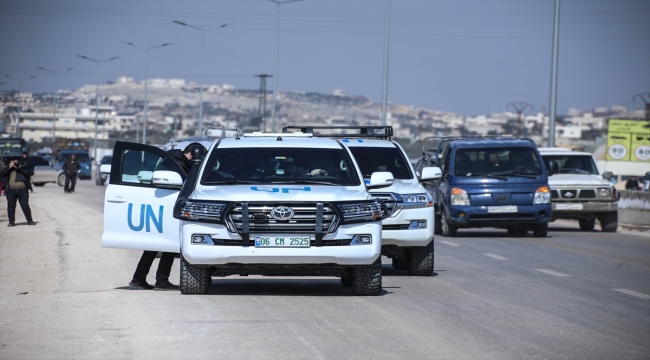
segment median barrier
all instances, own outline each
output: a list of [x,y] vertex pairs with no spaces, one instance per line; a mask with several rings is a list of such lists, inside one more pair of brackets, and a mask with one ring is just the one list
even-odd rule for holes
[[632,227],[650,229],[650,191],[640,191],[620,190],[620,198],[618,201],[618,219],[620,224],[627,227]]

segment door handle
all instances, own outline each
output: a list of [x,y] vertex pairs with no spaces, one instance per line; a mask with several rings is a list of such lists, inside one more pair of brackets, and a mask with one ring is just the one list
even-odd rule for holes
[[127,199],[117,196],[112,198],[107,199],[108,202],[119,203],[123,203],[127,201]]

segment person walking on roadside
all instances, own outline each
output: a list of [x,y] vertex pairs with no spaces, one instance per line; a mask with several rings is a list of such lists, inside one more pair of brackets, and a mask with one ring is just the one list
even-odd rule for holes
[[6,193],[7,203],[8,221],[9,219],[8,227],[15,226],[15,218],[16,202],[18,201],[27,221],[27,225],[36,225],[33,221],[28,201],[29,201],[28,185],[29,177],[33,174],[29,173],[29,169],[23,169],[20,164],[18,159],[11,159],[7,167],[0,172],[0,180],[4,181],[6,186],[5,193]]
[[78,160],[76,160],[75,154],[71,154],[69,158],[65,160],[63,167],[63,171],[65,172],[65,180],[64,193],[71,194],[69,193],[74,193],[77,177],[78,172],[81,168],[80,164]]
[[33,192],[33,189],[31,179],[32,174],[33,176],[34,170],[34,166],[32,160],[29,156],[27,152],[23,152],[21,158],[17,161],[19,161],[20,166],[24,173],[29,174],[30,174],[27,179],[26,183],[28,187],[27,188],[28,191]]
[[[158,251],[144,251],[134,273],[132,280],[128,285],[135,290],[151,290],[172,291],[179,290],[179,286],[170,283],[168,279],[170,274],[174,259],[176,253],[162,252],[156,274],[156,281],[155,286],[148,285],[146,278],[153,263],[157,255]],[[184,170],[187,175],[192,165],[191,159],[192,159],[191,149],[195,146],[203,146],[199,143],[191,143],[182,151],[178,149],[169,150],[167,153],[172,156],[179,166]]]

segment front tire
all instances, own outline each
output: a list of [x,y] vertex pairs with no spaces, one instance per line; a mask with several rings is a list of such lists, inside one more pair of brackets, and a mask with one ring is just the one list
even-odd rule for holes
[[590,231],[594,230],[595,226],[595,218],[585,218],[583,219],[579,219],[579,224],[580,230],[585,231]]
[[533,228],[533,233],[535,237],[546,237],[548,232],[548,223],[538,223],[540,224],[535,224]]
[[209,290],[211,279],[208,266],[197,266],[187,263],[182,255],[180,257],[180,282],[179,286],[182,294],[206,294]]
[[66,174],[62,173],[57,177],[57,184],[62,187],[65,185],[65,175]]
[[617,211],[613,211],[615,212],[611,212],[605,213],[603,214],[600,220],[601,230],[604,232],[616,232],[618,225],[618,215]]
[[441,221],[441,227],[442,235],[446,237],[456,237],[458,228],[454,225],[448,222],[445,215],[443,210]]
[[361,266],[353,269],[352,276],[352,291],[354,295],[369,296],[375,296],[380,294],[382,290],[382,280],[381,255],[373,264],[366,266]]
[[410,275],[415,276],[431,276],[433,272],[434,268],[434,241],[432,240],[427,246],[423,247],[413,248],[409,249],[410,253],[408,259],[408,271]]

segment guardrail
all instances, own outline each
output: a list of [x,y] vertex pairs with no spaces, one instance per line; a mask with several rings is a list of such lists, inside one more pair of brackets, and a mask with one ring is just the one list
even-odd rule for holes
[[618,215],[619,223],[624,226],[643,228],[650,229],[650,191],[639,191],[621,190],[619,192],[621,196],[618,202]]

